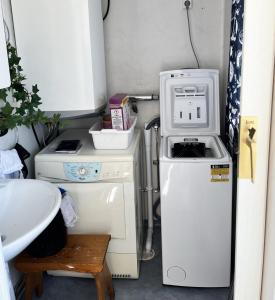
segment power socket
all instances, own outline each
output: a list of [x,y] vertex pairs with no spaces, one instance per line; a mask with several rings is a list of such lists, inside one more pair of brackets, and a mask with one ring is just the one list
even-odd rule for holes
[[181,8],[184,9],[188,9],[186,8],[191,9],[193,6],[193,0],[181,0]]

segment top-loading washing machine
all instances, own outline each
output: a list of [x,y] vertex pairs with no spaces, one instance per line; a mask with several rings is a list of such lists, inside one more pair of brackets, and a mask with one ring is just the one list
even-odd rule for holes
[[163,283],[170,285],[204,287],[225,287],[230,285],[231,249],[232,179],[232,162],[230,156],[220,138],[219,95],[219,74],[217,70],[189,69],[163,72],[160,75],[160,99],[161,121],[160,169],[161,191],[162,245]]

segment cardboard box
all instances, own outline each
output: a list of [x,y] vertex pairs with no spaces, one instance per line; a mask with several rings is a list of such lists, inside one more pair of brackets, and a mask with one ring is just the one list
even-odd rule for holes
[[121,130],[125,130],[129,129],[130,125],[130,114],[129,99],[127,94],[123,94],[121,93],[113,96],[109,99],[109,104],[111,116],[112,124],[112,128],[114,129]]

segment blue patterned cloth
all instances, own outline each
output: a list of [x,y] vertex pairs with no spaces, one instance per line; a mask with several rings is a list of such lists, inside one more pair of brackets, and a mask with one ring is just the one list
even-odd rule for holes
[[230,51],[229,66],[228,85],[227,92],[226,115],[226,131],[227,145],[228,149],[232,156],[234,158],[238,152],[239,127],[240,105],[241,81],[242,52],[243,40],[243,26],[244,4],[244,0],[233,0],[232,3],[231,35],[230,40]]

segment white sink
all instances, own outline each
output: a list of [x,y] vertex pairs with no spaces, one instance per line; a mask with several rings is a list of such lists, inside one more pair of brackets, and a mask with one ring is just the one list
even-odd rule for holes
[[3,254],[5,261],[8,261],[17,255],[23,250],[46,228],[56,215],[61,205],[61,195],[58,189],[50,183],[37,180],[10,180],[6,181],[0,181],[0,234],[2,237]]

